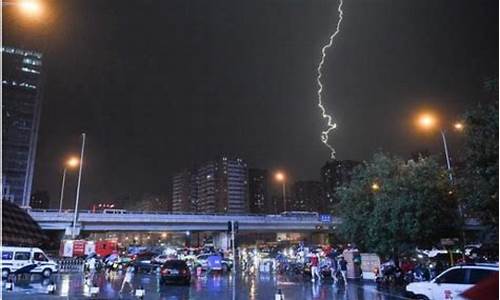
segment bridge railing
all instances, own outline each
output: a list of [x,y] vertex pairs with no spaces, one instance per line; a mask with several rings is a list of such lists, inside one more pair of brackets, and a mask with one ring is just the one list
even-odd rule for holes
[[[212,216],[219,216],[260,217],[272,218],[303,219],[318,219],[318,216],[310,215],[292,215],[270,214],[241,213],[214,213],[192,212],[182,212],[160,211],[136,211],[122,210],[114,212],[107,212],[103,210],[78,210],[78,214],[88,213],[86,214],[107,215],[134,215],[138,214],[159,215],[179,215],[189,215]],[[75,213],[73,209],[66,209],[61,211],[61,212],[57,209],[27,209],[27,212],[34,213],[52,213],[71,214]]]

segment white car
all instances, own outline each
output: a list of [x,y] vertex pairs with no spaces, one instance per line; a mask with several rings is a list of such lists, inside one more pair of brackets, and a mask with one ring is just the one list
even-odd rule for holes
[[151,261],[152,264],[159,264],[163,265],[171,256],[162,254],[163,255],[159,255],[152,258]]
[[460,296],[461,294],[479,282],[499,271],[498,264],[477,264],[475,265],[465,265],[452,267],[443,272],[431,281],[410,283],[406,288],[409,297],[416,299],[434,300],[449,299],[465,299]]
[[2,277],[5,278],[11,273],[13,273],[23,268],[29,268],[31,273],[39,273],[48,278],[52,273],[56,273],[59,271],[59,267],[57,263],[47,257],[41,249],[33,247],[16,247],[4,246],[1,247],[2,253],[2,260],[1,265],[2,273]]

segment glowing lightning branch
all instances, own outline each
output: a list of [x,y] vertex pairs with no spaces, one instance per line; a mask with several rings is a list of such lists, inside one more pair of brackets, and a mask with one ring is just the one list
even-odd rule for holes
[[343,0],[340,0],[338,8],[339,18],[336,28],[335,32],[330,36],[329,41],[322,49],[322,57],[317,69],[317,83],[319,88],[317,92],[318,98],[318,105],[321,110],[323,119],[327,119],[327,129],[321,133],[321,140],[331,151],[331,158],[334,159],[335,157],[335,150],[332,145],[329,144],[328,141],[330,131],[336,128],[338,126],[334,121],[332,124],[332,116],[327,113],[322,103],[322,96],[323,86],[321,82],[322,72],[321,72],[326,56],[326,50],[333,45],[333,40],[340,30],[340,25],[342,21],[343,12],[342,9]]

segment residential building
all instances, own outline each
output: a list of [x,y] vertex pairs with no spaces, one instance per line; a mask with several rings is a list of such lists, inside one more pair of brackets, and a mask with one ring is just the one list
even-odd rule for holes
[[31,195],[30,206],[35,209],[49,209],[50,203],[50,197],[48,191],[45,190],[41,191],[37,191]]
[[249,169],[249,176],[248,180],[249,190],[249,196],[248,200],[249,204],[249,212],[252,213],[261,214],[274,212],[274,206],[270,199],[268,191],[268,182],[269,178],[268,171],[263,169]]
[[328,210],[325,199],[325,195],[322,182],[317,181],[298,181],[293,184],[291,189],[292,195],[292,199],[288,210],[297,211],[327,212]]
[[331,212],[339,201],[336,197],[335,193],[339,187],[346,183],[350,182],[353,169],[360,164],[360,162],[351,160],[337,160],[333,159],[326,162],[324,166],[321,169],[321,179],[325,195],[325,207],[327,207],[327,210]]
[[174,175],[173,179],[172,210],[174,212],[197,212],[198,194],[197,174],[196,170],[190,170],[186,169],[179,173]]
[[242,159],[235,157],[222,156],[214,160],[206,162],[191,170],[186,170],[175,175],[173,179],[173,210],[179,212],[187,212],[222,213],[243,213],[248,212],[248,169],[246,164]]

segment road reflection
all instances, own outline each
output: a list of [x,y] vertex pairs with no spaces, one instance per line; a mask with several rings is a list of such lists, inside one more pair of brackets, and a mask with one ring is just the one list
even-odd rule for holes
[[[170,300],[199,299],[231,300],[242,299],[256,300],[263,299],[274,299],[277,292],[281,290],[286,299],[320,300],[333,299],[380,300],[405,299],[399,295],[378,292],[372,284],[351,283],[345,288],[337,288],[329,280],[312,282],[301,277],[293,276],[276,276],[270,273],[258,273],[237,275],[231,274],[212,274],[198,277],[194,275],[190,286],[160,284],[158,276],[154,274],[137,274],[132,282],[134,288],[143,287],[147,293],[145,299],[166,299]],[[39,276],[32,276],[15,282],[13,291],[1,293],[4,299],[22,300],[24,295],[28,299],[37,299],[29,296],[47,294],[47,286],[53,281],[56,285],[56,295],[70,298],[72,297],[91,296],[89,286],[85,284],[85,279],[83,274],[56,274],[50,279],[43,279]],[[124,275],[120,273],[110,273],[108,277],[102,273],[96,275],[94,281],[99,288],[98,298],[107,299],[138,299],[127,289],[123,294],[119,293]],[[2,284],[5,286],[5,279]]]

